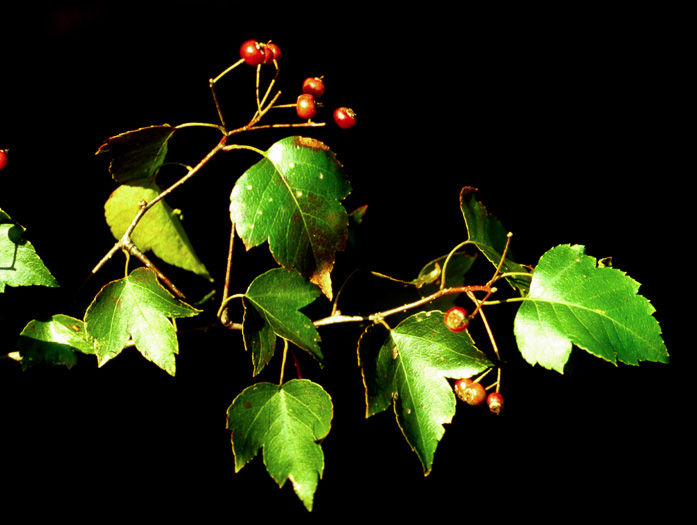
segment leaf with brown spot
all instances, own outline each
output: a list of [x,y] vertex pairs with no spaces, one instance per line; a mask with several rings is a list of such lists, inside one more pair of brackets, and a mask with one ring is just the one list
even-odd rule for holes
[[334,265],[336,252],[344,249],[348,235],[348,216],[340,201],[347,197],[351,189],[341,165],[328,147],[315,139],[293,136],[278,141],[267,150],[263,159],[248,170],[239,178],[231,194],[230,214],[238,234],[249,249],[268,241],[270,250],[276,261],[287,269],[294,268],[313,283],[317,284],[325,295],[331,299],[332,293],[330,274]]

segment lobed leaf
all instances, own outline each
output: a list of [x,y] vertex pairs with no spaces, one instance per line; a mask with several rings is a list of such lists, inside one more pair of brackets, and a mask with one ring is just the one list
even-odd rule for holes
[[438,310],[418,313],[406,319],[389,332],[380,325],[372,325],[362,335],[359,342],[358,353],[366,394],[366,416],[369,417],[385,410],[393,404],[397,422],[408,443],[420,459],[426,476],[430,473],[436,448],[445,431],[443,425],[451,422],[456,410],[456,399],[451,386],[446,378],[470,377],[488,368],[493,364],[475,345],[467,331],[456,333],[450,331],[444,324],[444,314]]
[[18,348],[21,358],[21,363],[24,370],[43,361],[51,365],[63,365],[71,369],[77,362],[76,352],[94,355],[95,349],[92,342],[87,336],[83,321],[64,315],[60,314],[52,316],[48,321],[31,320],[20,334],[18,341]]
[[152,126],[123,133],[110,138],[97,150],[96,155],[105,155],[111,158],[109,170],[116,182],[123,183],[134,180],[153,177],[164,161],[167,151],[167,143],[177,128],[166,125]]
[[[482,253],[495,267],[499,266],[507,242],[508,232],[496,218],[490,215],[482,203],[476,199],[476,188],[464,187],[461,192],[460,197],[461,208],[468,232],[468,240],[477,246]],[[501,267],[501,272],[512,273],[530,273],[525,267],[513,261],[510,247]],[[528,289],[530,278],[526,276],[514,276],[506,278],[510,285],[524,292]]]
[[4,291],[6,285],[14,287],[36,285],[51,287],[58,287],[58,283],[36,252],[35,247],[25,238],[25,229],[20,225],[14,222],[4,211],[0,210],[0,293]]
[[175,356],[178,352],[178,343],[175,329],[169,318],[178,318],[195,316],[200,312],[172,296],[165,288],[160,285],[153,271],[147,268],[141,267],[134,270],[126,277],[107,284],[97,295],[86,311],[85,318],[85,327],[89,336],[94,339],[98,365],[101,366],[121,353],[131,339],[141,354],[171,375],[175,375]]
[[267,471],[281,488],[289,478],[297,495],[308,510],[312,510],[315,490],[324,470],[324,455],[318,442],[327,436],[330,430],[333,409],[330,396],[318,385],[308,380],[296,379],[283,384],[259,383],[247,388],[234,399],[228,410],[227,426],[232,432],[232,447],[235,460],[235,472],[239,472],[263,447],[263,456]]
[[288,269],[295,268],[305,277],[319,286],[322,292],[331,300],[332,292],[330,274],[334,264],[336,252],[344,249],[348,234],[348,220],[346,211],[340,203],[350,192],[350,187],[344,175],[342,166],[325,144],[313,139],[294,136],[279,140],[266,151],[264,159],[253,166],[240,177],[232,190],[230,212],[238,234],[248,249],[268,241],[271,253],[279,264]]
[[[185,269],[212,281],[212,279],[204,264],[200,261],[184,229],[178,212],[170,207],[163,199],[158,202],[142,217],[131,236],[133,242],[143,252],[151,250],[158,257],[169,264]],[[150,202],[162,192],[159,186],[149,179],[141,179],[119,186],[110,196],[105,204],[105,216],[112,233],[117,240],[122,237],[138,212],[140,201]]]
[[637,293],[640,285],[623,272],[608,266],[596,265],[596,259],[586,255],[584,246],[561,245],[551,249],[542,256],[534,272],[529,292],[519,309],[515,318],[514,331],[520,351],[527,361],[562,373],[574,344],[594,355],[615,364],[619,362],[636,365],[641,361],[668,362],[669,356],[663,341],[659,324],[652,314],[655,310],[648,300]]
[[273,356],[276,343],[276,336],[282,337],[308,352],[321,363],[323,357],[319,346],[320,336],[310,319],[298,310],[312,302],[321,294],[319,288],[294,271],[288,271],[282,268],[275,268],[257,277],[250,285],[244,297],[243,337],[247,350],[251,350],[255,376],[260,372]]

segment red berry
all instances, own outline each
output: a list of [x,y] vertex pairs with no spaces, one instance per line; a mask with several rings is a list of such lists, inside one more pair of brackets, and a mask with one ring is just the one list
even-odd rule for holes
[[447,328],[453,332],[459,333],[465,330],[469,323],[469,319],[467,315],[467,311],[463,308],[456,305],[447,311],[444,317],[444,321]]
[[340,128],[344,129],[348,129],[354,126],[356,122],[356,114],[351,108],[341,107],[336,109],[334,113],[334,119],[336,123]]
[[491,392],[487,397],[487,403],[491,412],[497,415],[499,414],[503,408],[503,398],[501,394],[497,392]]
[[321,78],[315,77],[311,77],[306,79],[303,83],[302,88],[303,93],[312,94],[316,99],[320,97],[324,94],[325,88],[324,82]]
[[484,403],[487,397],[486,391],[484,387],[479,383],[472,383],[467,385],[463,392],[463,397],[465,402],[470,405],[475,406],[480,405]]
[[458,398],[465,402],[464,391],[467,386],[472,383],[472,378],[461,378],[456,381],[454,385],[454,391]]
[[306,119],[310,119],[315,116],[317,112],[316,107],[315,101],[313,95],[305,93],[298,97],[296,107],[297,113],[300,118]]
[[281,51],[278,45],[274,43],[270,42],[266,44],[266,59],[264,63],[271,64],[274,60],[278,62],[281,57]]
[[7,164],[8,160],[8,158],[7,154],[5,150],[0,150],[0,171],[4,169]]
[[242,45],[240,49],[240,56],[248,65],[256,66],[264,63],[266,55],[264,50],[258,42],[254,40],[247,40]]

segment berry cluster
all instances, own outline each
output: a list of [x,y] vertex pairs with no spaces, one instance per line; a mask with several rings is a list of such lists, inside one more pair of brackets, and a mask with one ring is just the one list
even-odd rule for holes
[[[296,105],[296,110],[299,117],[305,119],[311,119],[316,115],[317,111],[316,109],[317,105],[316,100],[320,98],[325,92],[325,86],[322,77],[309,77],[304,80],[302,87],[302,94],[298,97]],[[348,129],[354,126],[356,122],[356,115],[354,111],[346,107],[341,107],[334,110],[333,117],[335,122],[341,129]]]
[[266,43],[262,43],[255,40],[247,40],[242,45],[240,49],[240,57],[248,64],[254,66],[265,65],[272,64],[279,61],[281,57],[281,52],[279,47],[275,44],[271,42]]
[[0,150],[0,171],[4,169],[7,164],[8,161],[7,150]]
[[[503,408],[503,398],[498,391],[487,394],[486,389],[481,383],[470,378],[461,378],[456,381],[454,385],[454,391],[458,398],[470,405],[475,406],[481,405],[486,401],[490,411],[498,415]],[[444,316],[444,322],[448,329],[456,333],[466,330],[469,324],[470,318],[466,309],[456,306],[449,309]]]
[[472,406],[477,406],[481,405],[486,401],[490,411],[498,415],[503,410],[503,396],[498,392],[492,392],[487,395],[486,390],[482,384],[474,381],[470,378],[461,378],[456,381],[454,387],[455,393],[459,399]]
[[503,410],[503,396],[498,392],[492,392],[487,395],[485,387],[481,383],[470,378],[461,378],[456,381],[454,385],[454,391],[457,397],[464,402],[472,406],[479,406],[486,402],[491,412],[497,415]]

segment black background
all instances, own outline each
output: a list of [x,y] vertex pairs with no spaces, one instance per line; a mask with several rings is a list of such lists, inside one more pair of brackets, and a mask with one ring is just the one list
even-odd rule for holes
[[[304,77],[325,75],[324,116],[339,104],[353,107],[359,122],[350,132],[330,126],[306,132],[328,144],[345,166],[353,189],[345,207],[370,205],[355,254],[339,254],[334,285],[355,265],[409,279],[427,262],[447,252],[466,235],[458,205],[459,188],[474,185],[490,211],[514,232],[513,249],[519,261],[533,264],[545,250],[559,243],[584,244],[593,257],[613,256],[614,264],[642,283],[641,292],[655,304],[672,364],[613,367],[576,351],[564,376],[522,363],[510,333],[512,311],[493,319],[501,331],[499,343],[510,360],[503,378],[506,410],[498,419],[483,409],[460,408],[437,450],[433,472],[426,478],[389,412],[365,420],[362,383],[354,352],[360,326],[322,330],[326,365],[322,371],[305,358],[303,373],[327,388],[335,403],[332,431],[323,444],[326,466],[310,519],[368,516],[401,518],[422,511],[439,518],[508,512],[538,517],[659,510],[668,518],[681,502],[673,487],[673,468],[691,463],[693,455],[684,449],[683,417],[691,412],[687,384],[678,380],[676,370],[685,369],[688,350],[681,292],[691,244],[685,169],[679,161],[685,150],[682,48],[686,40],[679,13],[499,10],[455,14],[438,4],[382,11],[345,4],[248,7],[232,1],[69,3],[2,13],[0,148],[10,148],[10,163],[0,178],[0,207],[23,225],[43,260],[61,283],[61,289],[7,289],[0,299],[0,348],[11,352],[16,336],[30,319],[61,312],[78,316],[100,287],[124,271],[118,256],[75,298],[73,293],[113,242],[103,218],[103,204],[114,187],[103,161],[93,154],[107,137],[143,126],[217,120],[207,81],[237,60],[242,40],[274,40],[283,50],[279,83],[283,102],[293,102]],[[268,516],[307,516],[289,484],[279,491],[257,458],[236,475],[224,415],[232,399],[254,379],[239,334],[213,330],[204,334],[183,334],[175,379],[129,350],[99,370],[87,357],[71,370],[38,368],[23,372],[15,362],[0,360],[3,512],[15,505],[29,515],[197,515],[200,521],[240,519],[249,510]],[[219,157],[170,201],[184,210],[187,229],[207,267],[221,283],[229,234],[228,199],[235,178],[258,159],[248,151]],[[243,67],[218,84],[223,110],[242,125],[253,110],[253,68]],[[214,131],[181,132],[171,143],[169,158],[193,164],[218,140]],[[399,287],[358,276],[342,308],[370,311],[377,294],[402,292]],[[263,247],[244,254],[238,242],[238,268],[232,291],[242,291],[270,258]],[[277,132],[260,132],[238,140],[264,149],[284,135]],[[205,293],[200,281],[172,270],[175,280],[193,295]],[[278,370],[273,366],[258,379],[276,381]]]

